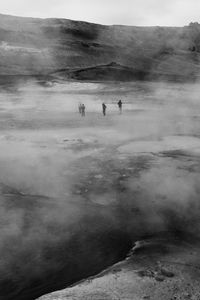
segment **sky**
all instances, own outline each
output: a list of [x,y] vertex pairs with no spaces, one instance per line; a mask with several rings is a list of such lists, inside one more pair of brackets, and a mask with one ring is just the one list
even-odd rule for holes
[[48,18],[52,17],[86,21],[108,25],[115,24],[143,26],[180,26],[187,25],[191,22],[200,22],[200,0],[0,0],[0,13],[20,16],[35,17]]

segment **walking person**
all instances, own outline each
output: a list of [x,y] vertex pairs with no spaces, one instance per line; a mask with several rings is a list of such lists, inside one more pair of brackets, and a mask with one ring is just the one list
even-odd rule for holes
[[106,107],[105,103],[102,103],[102,108],[104,117],[106,115],[106,111],[107,105]]
[[122,101],[120,100],[118,101],[119,113],[122,114]]
[[78,108],[79,114],[82,114],[82,105],[79,101]]
[[82,117],[85,117],[85,110],[86,108],[84,104],[82,104],[81,107],[81,113]]

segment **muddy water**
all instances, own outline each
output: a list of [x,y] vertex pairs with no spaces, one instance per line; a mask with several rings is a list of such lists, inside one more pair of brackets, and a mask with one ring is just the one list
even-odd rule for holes
[[[106,84],[88,83],[48,83],[31,81],[24,84],[4,86],[0,94],[0,215],[1,224],[0,238],[0,295],[4,300],[19,299],[33,299],[48,292],[65,287],[83,278],[97,273],[106,267],[125,257],[134,242],[148,236],[154,237],[163,232],[175,235],[199,237],[199,175],[200,169],[199,148],[200,144],[199,133],[200,120],[199,116],[200,106],[198,98],[199,90],[198,85],[190,85],[151,83]],[[86,104],[86,118],[81,118],[77,111],[79,101]],[[120,97],[124,103],[122,115],[119,115],[116,101]],[[101,110],[102,100],[107,104],[107,116],[103,117]]]

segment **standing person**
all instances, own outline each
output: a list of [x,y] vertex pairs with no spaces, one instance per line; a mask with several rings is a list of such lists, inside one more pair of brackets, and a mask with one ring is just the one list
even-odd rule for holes
[[120,100],[118,101],[119,113],[122,114],[122,101]]
[[78,108],[78,110],[81,115],[82,113],[82,105],[79,101]]
[[85,105],[83,103],[81,106],[81,113],[82,117],[85,117]]
[[106,115],[106,111],[107,105],[106,107],[105,103],[102,103],[102,108],[104,117]]

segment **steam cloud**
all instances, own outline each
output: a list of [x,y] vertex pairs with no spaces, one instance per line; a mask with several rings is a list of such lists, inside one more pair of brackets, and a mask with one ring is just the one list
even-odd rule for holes
[[[24,86],[19,86],[15,92],[2,91],[0,98],[1,110],[0,187],[1,206],[0,213],[1,231],[0,254],[1,292],[5,299],[26,299],[27,295],[33,298],[45,292],[64,286],[101,270],[102,264],[106,267],[126,254],[132,243],[141,236],[163,232],[185,232],[199,237],[199,200],[199,148],[200,144],[198,136],[199,121],[197,111],[199,107],[198,97],[199,89],[198,85],[142,83],[131,83],[120,85],[76,84],[52,85],[45,87],[34,83]],[[79,101],[86,103],[86,118],[82,119],[78,114],[77,109]],[[118,115],[116,101],[120,94],[124,104],[124,115]],[[108,114],[105,119],[101,114],[101,105],[103,101],[107,103]]]

